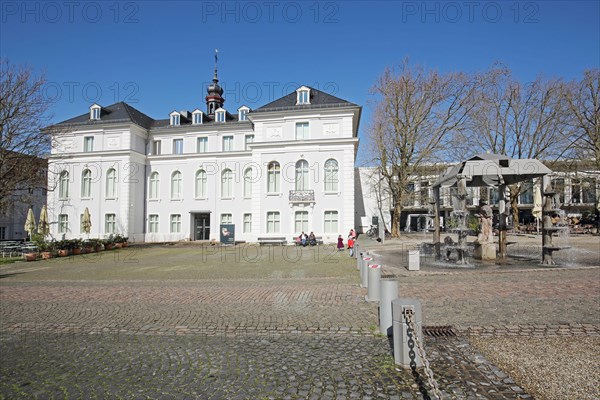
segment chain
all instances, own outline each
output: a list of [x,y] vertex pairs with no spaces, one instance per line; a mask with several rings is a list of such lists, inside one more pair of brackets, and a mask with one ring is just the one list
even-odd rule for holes
[[426,357],[425,351],[416,329],[416,324],[415,324],[413,311],[410,309],[405,309],[404,314],[408,325],[412,331],[412,335],[414,339],[417,349],[420,358],[423,364],[425,372],[430,388],[431,388],[436,399],[441,399],[441,393],[438,384],[434,378],[430,365]]

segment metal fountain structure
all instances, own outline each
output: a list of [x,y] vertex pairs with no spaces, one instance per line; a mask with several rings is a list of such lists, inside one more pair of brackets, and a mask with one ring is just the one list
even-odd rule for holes
[[[498,255],[501,260],[506,259],[507,249],[506,231],[507,227],[507,218],[511,209],[507,205],[507,186],[535,178],[542,178],[542,195],[546,200],[543,204],[544,227],[549,227],[543,231],[542,242],[542,265],[553,265],[552,253],[563,248],[552,244],[552,234],[562,228],[552,226],[551,215],[556,212],[559,207],[554,200],[555,196],[550,184],[549,174],[553,172],[537,159],[515,159],[499,154],[478,154],[468,159],[448,168],[433,185],[433,207],[434,229],[433,242],[437,260],[441,259],[442,248],[440,218],[440,191],[441,187],[455,188],[457,194],[453,200],[457,205],[453,204],[455,216],[466,220],[468,212],[464,203],[466,196],[466,187],[497,187],[499,194],[498,204],[499,228],[499,246]],[[459,241],[457,250],[459,254],[458,263],[465,263],[465,254],[463,250],[466,240],[466,233],[461,240],[462,232],[458,232]]]

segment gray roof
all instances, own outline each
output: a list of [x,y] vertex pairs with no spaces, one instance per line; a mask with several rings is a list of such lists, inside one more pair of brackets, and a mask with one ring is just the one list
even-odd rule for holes
[[[134,123],[146,129],[162,129],[170,127],[170,122],[169,118],[156,120],[143,113],[135,108],[124,102],[119,102],[106,107],[101,107],[101,113],[100,120],[91,120],[89,112],[67,120],[58,123],[48,128],[55,128],[68,126],[87,125],[91,126],[109,123]],[[250,115],[256,113],[274,111],[283,111],[292,110],[296,111],[308,109],[345,107],[360,107],[355,104],[316,89],[310,87],[310,104],[302,105],[296,105],[296,91],[263,106],[255,110],[250,110]],[[215,124],[214,115],[210,115],[203,113],[203,125]],[[228,112],[226,112],[226,122],[234,122],[251,123],[244,121],[238,121],[238,114],[233,115]],[[192,125],[192,121],[181,117],[180,126]]]
[[492,154],[478,154],[465,161],[450,167],[443,173],[433,185],[435,187],[447,187],[456,186],[460,176],[465,176],[467,179],[465,184],[469,187],[474,187],[497,186],[501,184],[511,184],[534,178],[543,176],[553,172],[537,159],[513,159],[504,155]]
[[307,109],[328,108],[353,106],[354,107],[360,107],[357,105],[316,89],[308,87],[310,88],[310,104],[296,105],[297,97],[296,91],[294,91],[285,96],[278,99],[261,107],[251,111],[252,114],[256,113],[274,111],[301,110]]
[[[60,127],[76,125],[90,125],[90,126],[109,123],[134,123],[144,128],[148,129],[170,127],[170,118],[156,120],[148,116],[135,108],[124,102],[120,102],[109,106],[101,108],[100,120],[91,120],[89,112],[81,115],[58,123],[50,127]],[[203,125],[215,123],[214,116],[203,114]],[[231,122],[238,122],[238,116],[226,112],[226,121]],[[182,118],[180,122],[180,126],[191,125],[193,122]]]

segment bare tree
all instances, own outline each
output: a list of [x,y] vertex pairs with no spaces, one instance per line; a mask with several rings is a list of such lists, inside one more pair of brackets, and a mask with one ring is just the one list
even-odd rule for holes
[[0,60],[0,210],[6,209],[12,201],[24,200],[35,188],[46,188],[45,162],[43,157],[50,152],[51,137],[49,133],[41,131],[43,127],[48,124],[50,117],[47,112],[51,103],[43,95],[42,89],[45,83],[44,77],[34,75],[30,68],[21,66],[16,67],[10,64],[8,60]]
[[411,67],[406,60],[397,73],[394,69],[386,69],[371,90],[376,97],[373,119],[368,132],[373,155],[373,160],[379,169],[391,201],[391,233],[393,237],[400,237],[400,218],[404,201],[410,194],[409,183],[411,178],[423,164],[436,162],[441,159],[453,133],[461,129],[472,106],[471,99],[476,85],[466,74],[456,73],[441,74],[434,71],[427,71],[420,67]]
[[582,159],[595,159],[595,170],[600,172],[600,69],[585,70],[583,77],[580,81],[574,81],[564,85],[564,93],[570,115],[569,124],[573,129],[572,142],[572,148],[574,152],[574,157]]
[[[547,160],[555,160],[562,157],[569,146],[568,136],[565,124],[568,114],[561,92],[562,82],[555,80],[545,80],[540,77],[526,85],[514,79],[510,69],[497,65],[481,76],[473,108],[469,116],[469,129],[464,132],[465,136],[461,142],[468,143],[471,153],[479,151],[503,154],[513,158],[533,158]],[[524,189],[520,183],[509,186],[511,207],[515,226],[518,226],[518,198]]]

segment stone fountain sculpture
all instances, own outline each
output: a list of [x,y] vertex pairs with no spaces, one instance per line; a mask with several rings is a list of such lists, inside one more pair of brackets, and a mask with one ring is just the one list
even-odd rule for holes
[[492,228],[493,218],[493,209],[483,200],[480,205],[480,209],[478,214],[476,214],[480,222],[481,230],[475,243],[475,247],[474,258],[482,260],[496,260],[496,246],[493,240],[493,232]]

